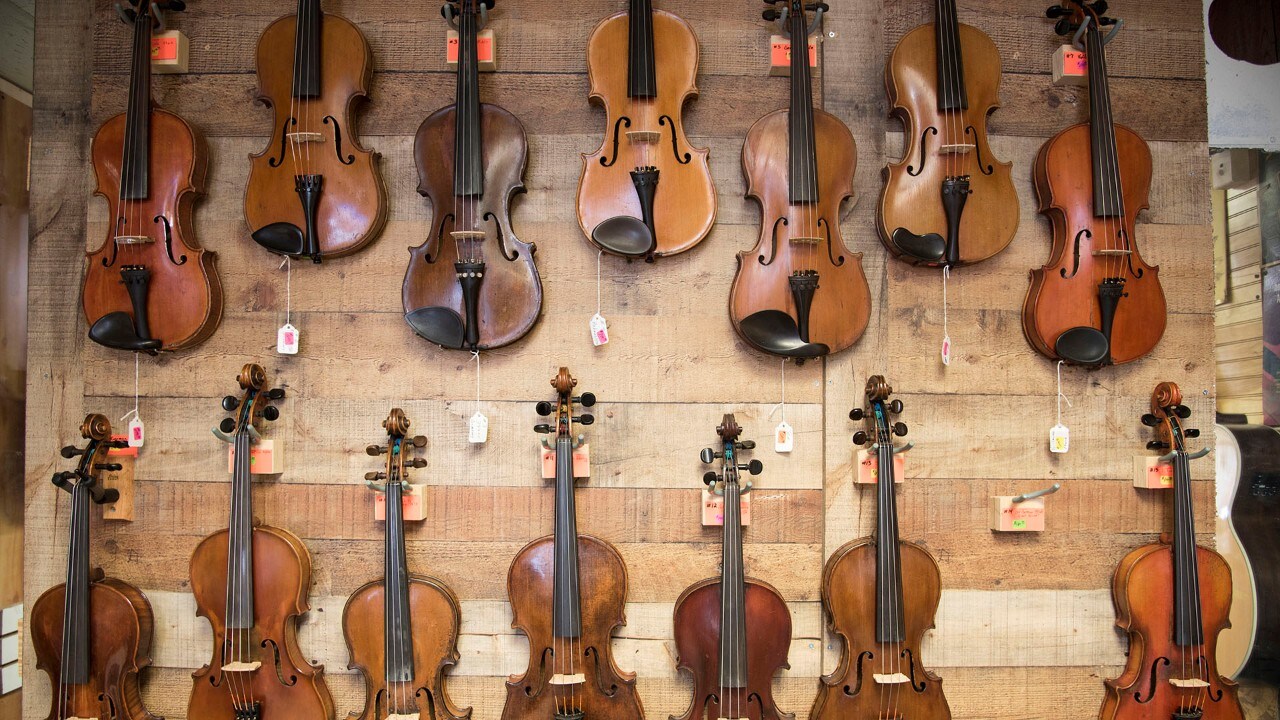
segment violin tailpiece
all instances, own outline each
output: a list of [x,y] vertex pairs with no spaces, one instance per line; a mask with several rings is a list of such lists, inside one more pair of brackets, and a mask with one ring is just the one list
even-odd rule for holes
[[789,283],[796,309],[798,334],[801,340],[806,343],[810,342],[809,337],[809,321],[814,296],[819,286],[819,276],[816,270],[796,271],[789,278]]

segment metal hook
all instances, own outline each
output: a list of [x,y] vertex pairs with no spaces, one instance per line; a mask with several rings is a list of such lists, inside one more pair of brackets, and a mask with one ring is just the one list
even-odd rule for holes
[[[1188,461],[1205,457],[1210,451],[1210,449],[1206,447],[1199,450],[1193,453],[1186,453],[1186,458]],[[1173,451],[1158,458],[1158,462],[1163,463],[1167,463],[1173,461],[1177,456],[1179,451]]]
[[1071,42],[1072,46],[1081,51],[1085,51],[1084,45],[1081,40],[1093,18],[1087,15],[1074,35]]
[[156,27],[154,28],[154,32],[165,32],[166,26],[163,11],[158,2],[152,2],[150,4],[152,14],[156,21]]
[[1052,494],[1058,491],[1061,487],[1060,483],[1054,483],[1052,487],[1037,491],[1022,494],[1012,498],[1012,503],[1020,503]]
[[825,10],[825,8],[820,5],[816,11],[813,19],[807,30],[806,37],[813,35],[819,27]]
[[442,14],[450,28],[456,32],[460,32],[460,30],[456,20],[456,12],[451,3],[446,3],[442,8]]
[[1110,31],[1102,41],[1104,46],[1110,43],[1122,28],[1124,24],[1124,19],[1117,19],[1112,30]]
[[[740,481],[740,496],[748,494],[753,489],[753,482],[749,479],[744,481]],[[724,482],[722,481],[716,483],[712,490],[713,494],[720,496],[724,496]]]
[[486,3],[480,2],[479,9],[480,21],[477,27],[477,31],[484,29],[487,25],[488,21],[488,7]]
[[[900,446],[892,447],[892,454],[897,454],[909,451],[914,448],[914,441],[910,441]],[[879,446],[879,443],[873,443],[869,449],[873,451],[878,450]]]
[[787,24],[789,13],[789,7],[784,6],[780,12],[777,22],[780,34],[786,37],[790,38],[790,31]]
[[217,438],[229,444],[234,443],[234,438],[224,433],[219,427],[215,426],[210,430]]
[[115,2],[114,8],[117,14],[124,23],[131,24],[135,21],[129,18],[126,10],[122,2]]

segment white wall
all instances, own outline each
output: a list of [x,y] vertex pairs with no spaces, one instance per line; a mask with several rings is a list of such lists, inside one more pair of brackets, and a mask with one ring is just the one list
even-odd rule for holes
[[1213,0],[1205,0],[1205,40],[1206,50],[1209,135],[1210,145],[1216,147],[1241,147],[1280,151],[1280,65],[1259,66],[1229,58],[1218,49],[1209,34],[1207,21],[1208,7]]

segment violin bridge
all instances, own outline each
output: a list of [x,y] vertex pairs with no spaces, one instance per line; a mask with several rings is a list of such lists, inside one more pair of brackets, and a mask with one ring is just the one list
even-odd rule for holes
[[890,674],[873,674],[874,681],[878,684],[902,684],[907,683],[911,680],[904,674],[899,672]]
[[257,671],[263,664],[259,661],[253,662],[234,662],[226,664],[221,668],[223,672],[241,672],[245,673]]
[[1179,678],[1169,678],[1169,683],[1175,687],[1180,688],[1206,688],[1210,687],[1210,683],[1200,678],[1191,678],[1187,679]]
[[582,672],[575,674],[554,674],[548,682],[552,685],[568,685],[585,684],[585,676]]
[[470,230],[468,231],[454,231],[450,233],[450,237],[455,240],[484,240],[487,236],[484,231],[476,230]]
[[789,242],[794,245],[808,245],[817,246],[820,242],[820,238],[816,237],[798,236],[789,237]]
[[288,138],[293,144],[314,143],[324,143],[324,138],[323,134],[316,132],[294,132],[286,134]]
[[65,719],[68,720],[100,720],[97,718],[84,718],[76,716],[71,716]]
[[939,154],[944,154],[959,155],[968,154],[977,147],[973,144],[945,144],[939,147]]
[[1104,248],[1102,249],[1097,249],[1093,251],[1093,256],[1124,256],[1132,254],[1132,250],[1128,249],[1110,248]]
[[660,140],[660,133],[656,131],[641,130],[643,131],[626,131],[626,137],[630,143],[639,144],[657,144]]
[[135,235],[120,235],[114,237],[115,245],[138,245],[152,243],[155,241],[150,236]]

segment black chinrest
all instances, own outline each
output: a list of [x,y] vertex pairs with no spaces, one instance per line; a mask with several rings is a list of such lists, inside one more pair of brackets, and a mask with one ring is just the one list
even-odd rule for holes
[[464,346],[465,328],[462,317],[451,309],[443,307],[423,307],[405,314],[406,321],[416,334],[433,343],[449,349],[460,349]]
[[252,234],[252,239],[260,245],[269,250],[276,253],[296,257],[306,253],[306,240],[305,233],[297,226],[287,222],[276,222],[262,228]]
[[904,254],[919,261],[931,263],[940,263],[946,255],[946,241],[939,233],[931,233],[924,235],[916,235],[903,228],[898,228],[893,232],[892,237],[893,244]]
[[739,325],[739,329],[750,344],[762,351],[781,356],[803,359],[814,358],[829,354],[830,350],[826,344],[805,342],[800,336],[797,323],[789,314],[776,310],[764,310],[753,314],[743,319]]
[[163,345],[160,339],[145,339],[140,337],[135,329],[133,317],[125,311],[117,311],[106,314],[93,323],[88,334],[90,339],[108,348],[129,351],[155,353]]
[[592,232],[592,240],[607,251],[624,257],[635,258],[648,256],[656,247],[656,241],[652,232],[643,220],[630,216],[617,216],[600,222]]
[[1083,365],[1100,365],[1106,363],[1110,357],[1108,337],[1094,327],[1076,327],[1063,332],[1055,342],[1055,351],[1059,358],[1069,363]]

